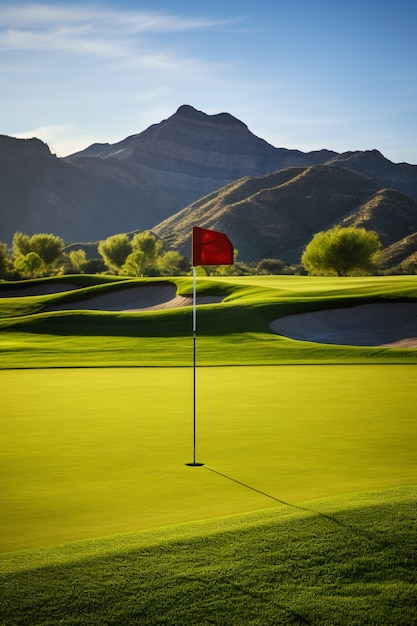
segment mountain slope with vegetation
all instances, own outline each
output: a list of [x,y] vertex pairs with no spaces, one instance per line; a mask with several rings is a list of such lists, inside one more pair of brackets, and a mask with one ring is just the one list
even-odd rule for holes
[[269,257],[282,259],[285,263],[298,263],[303,250],[315,233],[328,229],[335,225],[364,227],[377,232],[385,248],[414,233],[417,227],[417,203],[395,190],[380,190],[375,182],[348,169],[339,167],[321,165],[304,168],[290,168],[258,178],[243,178],[199,200],[155,227],[153,232],[186,255],[190,248],[191,228],[194,224],[227,232],[239,254],[238,258],[246,262],[255,261]]

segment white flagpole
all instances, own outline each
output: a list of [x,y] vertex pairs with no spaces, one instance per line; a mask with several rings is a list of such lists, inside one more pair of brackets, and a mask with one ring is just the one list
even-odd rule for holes
[[197,267],[193,266],[193,320],[192,324],[193,336],[193,462],[185,465],[192,466],[200,466],[205,465],[196,461],[196,342],[197,334],[196,311],[197,298],[196,295],[196,268]]
[[196,465],[196,342],[197,332],[196,299],[196,268],[197,267],[193,266],[193,465]]

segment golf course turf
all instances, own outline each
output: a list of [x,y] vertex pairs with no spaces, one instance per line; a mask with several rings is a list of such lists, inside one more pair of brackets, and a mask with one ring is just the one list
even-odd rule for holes
[[[287,339],[268,327],[273,320],[286,315],[366,304],[417,302],[417,277],[325,279],[302,277],[234,277],[199,279],[201,295],[223,300],[198,306],[197,429],[197,459],[203,466],[189,467],[193,452],[192,343],[190,339],[190,307],[184,299],[178,308],[130,312],[88,309],[95,296],[138,285],[142,282],[78,277],[61,278],[72,289],[60,291],[57,281],[31,281],[32,294],[10,296],[24,285],[0,285],[8,295],[0,298],[0,338],[2,403],[1,442],[1,543],[5,593],[0,623],[8,626],[47,624],[330,624],[410,625],[415,617],[415,524],[417,356],[416,348],[325,344]],[[180,296],[190,296],[190,280],[181,277],[173,281]],[[80,308],[65,309],[65,302],[79,302]],[[143,284],[167,283],[148,279]]]

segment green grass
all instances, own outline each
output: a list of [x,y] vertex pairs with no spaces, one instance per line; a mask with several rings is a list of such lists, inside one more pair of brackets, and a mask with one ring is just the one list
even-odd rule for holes
[[[192,460],[192,367],[191,308],[151,313],[120,313],[81,311],[44,312],[45,307],[55,302],[70,302],[145,281],[82,276],[62,278],[76,285],[71,291],[37,296],[0,297],[0,382],[2,394],[0,502],[2,595],[0,626],[115,625],[226,625],[408,626],[416,622],[415,528],[416,425],[417,350],[331,346],[287,340],[270,332],[269,322],[280,315],[371,302],[417,300],[417,276],[340,279],[301,277],[233,277],[198,280],[199,293],[226,295],[223,304],[199,306],[197,354],[197,370],[197,460],[205,464],[199,468],[185,465]],[[28,285],[47,287],[54,279],[0,285],[0,295],[12,287],[17,291]],[[192,293],[190,278],[172,279],[181,295]]]
[[266,511],[106,539],[11,555],[3,559],[1,623],[8,626],[54,626],[58,625],[115,626],[186,624],[192,626],[239,624],[264,626],[306,624],[314,626],[410,626],[416,619],[416,592],[415,555],[417,547],[415,523],[416,490],[404,488],[305,503],[300,507],[284,506]]
[[2,417],[0,439],[2,466],[0,481],[1,549],[7,551],[48,545],[275,506],[277,499],[292,503],[346,493],[412,484],[416,474],[415,444],[417,437],[415,414],[417,367],[405,366],[303,366],[202,368],[197,371],[197,459],[231,480],[204,468],[191,468],[184,465],[192,460],[192,372],[189,368],[11,370],[0,372],[2,392]]
[[[354,278],[345,279],[284,276],[254,277],[198,278],[198,291],[202,294],[222,294],[226,298],[222,304],[198,306],[198,364],[203,365],[230,365],[298,363],[417,363],[417,349],[339,346],[296,341],[276,335],[269,327],[271,321],[284,315],[371,302],[417,300],[417,276]],[[48,304],[73,302],[89,296],[116,291],[130,285],[158,282],[162,279],[105,281],[101,284],[86,285],[67,292],[49,295],[8,298],[0,298],[0,368],[34,367],[149,366],[188,366],[192,364],[192,307],[154,312],[131,313],[79,310],[42,312]],[[192,281],[188,278],[172,279],[181,295],[191,295]]]

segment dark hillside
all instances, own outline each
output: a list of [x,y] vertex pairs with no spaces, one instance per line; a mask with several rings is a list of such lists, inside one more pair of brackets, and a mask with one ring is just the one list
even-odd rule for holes
[[348,226],[363,227],[369,230],[373,230],[377,231],[384,247],[389,246],[401,239],[416,232],[417,228],[417,203],[410,198],[392,189],[381,189],[373,196],[369,200],[341,222],[341,226]]
[[409,266],[409,272],[417,272],[417,232],[416,232],[394,243],[386,248],[383,253],[382,266],[386,268],[394,268],[402,264]]
[[402,194],[389,190],[379,190],[374,182],[347,169],[325,166],[314,166],[306,168],[292,168],[258,178],[245,178],[203,198],[152,229],[170,244],[181,249],[184,254],[189,255],[192,224],[222,230],[228,233],[243,262],[256,261],[268,257],[279,258],[288,263],[298,263],[302,251],[314,234],[338,224],[362,225],[379,233],[385,246],[414,232],[417,224],[417,204]]
[[[10,242],[16,231],[22,231],[28,234],[39,232],[52,232],[67,241],[95,239],[109,236],[119,229],[118,224],[129,230],[133,230],[138,221],[150,225],[147,214],[146,194],[140,189],[138,194],[132,188],[101,173],[98,168],[84,169],[66,162],[51,154],[47,145],[37,139],[23,140],[0,136],[0,240]],[[153,189],[147,195],[152,197]]]
[[334,165],[338,167],[344,167],[356,172],[375,181],[380,188],[390,188],[395,189],[411,197],[417,202],[417,165],[412,165],[405,163],[393,163],[387,159],[378,150],[369,150],[367,151],[347,152],[333,157],[326,163],[329,165]]

